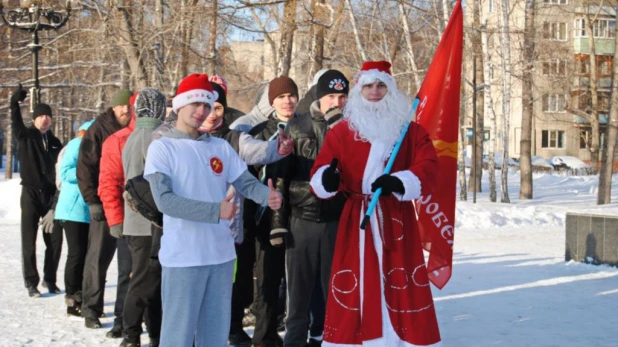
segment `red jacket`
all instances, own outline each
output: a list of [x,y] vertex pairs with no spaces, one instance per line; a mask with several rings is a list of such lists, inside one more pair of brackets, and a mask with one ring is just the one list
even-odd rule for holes
[[116,132],[108,137],[103,143],[100,164],[100,168],[98,194],[101,200],[105,214],[109,227],[124,223],[124,200],[122,195],[124,190],[125,178],[122,161],[122,151],[129,136],[133,131],[135,127],[135,113],[132,111],[132,118],[128,126]]

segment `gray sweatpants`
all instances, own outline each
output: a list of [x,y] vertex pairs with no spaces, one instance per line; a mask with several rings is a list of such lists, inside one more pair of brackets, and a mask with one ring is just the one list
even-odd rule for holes
[[191,347],[195,339],[195,347],[222,347],[227,346],[231,312],[231,300],[234,266],[234,260],[222,264],[182,268],[162,267],[162,296],[163,314],[160,343],[160,347]]
[[338,225],[338,221],[326,223],[318,223],[291,217],[290,232],[286,241],[286,268],[288,299],[288,310],[286,324],[286,334],[284,340],[284,346],[289,347],[299,346],[304,347],[307,343],[310,297],[318,279],[324,294],[324,298],[327,298],[333,254],[334,250]]

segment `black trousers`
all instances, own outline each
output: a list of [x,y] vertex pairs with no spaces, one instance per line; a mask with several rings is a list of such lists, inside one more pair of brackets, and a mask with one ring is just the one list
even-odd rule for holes
[[162,312],[161,289],[161,266],[158,259],[151,259],[152,236],[125,236],[128,245],[132,256],[132,275],[124,306],[123,321],[123,333],[126,338],[139,341],[139,338],[142,332],[142,319],[146,313],[146,320],[148,323],[148,331],[151,338],[159,338],[161,329]]
[[[337,231],[338,222],[318,223],[291,217],[290,233],[286,237],[286,267],[288,294],[288,310],[286,324],[286,333],[283,344],[287,347],[299,346],[304,347],[307,342],[308,321],[311,297],[318,280],[320,284],[325,298],[329,283]],[[314,308],[312,312],[316,321],[323,321],[325,317],[315,317],[320,312]],[[320,329],[317,327],[311,327],[314,331]]]
[[[33,188],[23,186],[20,200],[21,214],[22,267],[24,280],[26,287],[33,286],[37,286],[40,280],[39,274],[37,269],[36,250],[36,242],[39,226],[39,221],[50,209],[54,192],[47,192]],[[46,248],[44,262],[44,282],[56,283],[56,274],[60,260],[63,240],[62,231],[61,227],[57,224],[55,224],[51,234],[43,233],[43,238]]]
[[88,245],[89,225],[88,223],[84,223],[71,221],[64,221],[60,223],[64,230],[68,248],[68,253],[66,261],[64,278],[66,294],[69,295],[73,295],[82,290],[84,268]]
[[237,268],[235,281],[233,286],[232,295],[231,315],[230,334],[238,333],[243,328],[242,321],[244,317],[244,310],[252,304],[253,300],[254,286],[253,272],[255,261],[255,234],[248,234],[246,229],[242,245],[236,245],[237,263]]
[[252,311],[256,318],[254,334],[252,341],[255,344],[263,343],[264,340],[273,340],[277,334],[279,297],[279,289],[282,281],[285,275],[285,248],[279,248],[273,247],[270,243],[269,235],[270,231],[269,227],[270,223],[266,222],[260,224],[255,234],[256,268],[255,294]]
[[124,301],[129,284],[131,268],[131,258],[128,246],[123,238],[116,239],[110,235],[109,228],[106,221],[99,221],[91,220],[89,233],[88,248],[85,264],[82,288],[82,294],[83,298],[82,307],[82,317],[99,318],[103,312],[105,283],[107,271],[117,248],[118,250],[118,274],[117,295],[114,310],[115,317],[114,324],[122,326],[122,317]]

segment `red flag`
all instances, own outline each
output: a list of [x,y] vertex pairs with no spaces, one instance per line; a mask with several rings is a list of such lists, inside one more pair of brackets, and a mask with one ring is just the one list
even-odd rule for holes
[[416,204],[423,247],[430,253],[427,268],[431,282],[441,290],[451,278],[454,237],[458,142],[460,94],[463,40],[463,22],[461,2],[457,1],[417,97],[419,101],[416,121],[428,131],[436,149],[439,160],[438,182],[432,195],[420,197]]

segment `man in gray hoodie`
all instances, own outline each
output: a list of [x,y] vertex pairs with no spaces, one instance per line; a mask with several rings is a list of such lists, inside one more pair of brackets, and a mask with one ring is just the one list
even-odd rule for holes
[[275,110],[270,103],[268,95],[268,85],[266,85],[262,91],[258,92],[254,108],[250,112],[234,121],[229,127],[234,130],[248,133],[253,127],[269,119],[269,115]]
[[[131,251],[132,261],[132,276],[128,292],[126,296],[123,314],[123,340],[120,347],[136,347],[141,345],[140,338],[142,331],[142,318],[146,310],[150,342],[150,346],[158,346],[161,327],[162,308],[161,303],[161,267],[157,259],[151,259],[153,244],[153,234],[160,232],[160,228],[153,225],[145,217],[134,211],[125,202],[124,213],[123,234]],[[152,140],[152,133],[162,122],[165,116],[165,96],[156,89],[146,88],[140,92],[135,102],[135,107],[136,118],[135,129],[128,138],[122,153],[122,164],[126,179],[130,179],[143,173],[148,148]]]

